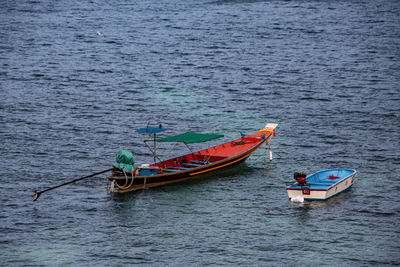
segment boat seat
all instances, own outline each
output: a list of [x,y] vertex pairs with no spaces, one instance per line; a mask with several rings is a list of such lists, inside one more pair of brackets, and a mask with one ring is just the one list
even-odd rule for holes
[[174,169],[162,169],[163,172],[178,172],[182,170]]
[[209,163],[205,161],[191,160],[189,161],[192,163],[203,165],[207,165]]
[[187,166],[198,167],[205,166],[201,164],[187,163],[182,163],[182,165]]
[[182,167],[176,166],[172,166],[168,168],[174,169],[185,170],[191,169],[189,168]]
[[[327,186],[331,186],[331,184],[329,183],[309,183],[306,185],[312,185]],[[298,184],[297,186],[299,186]]]
[[322,183],[331,184],[337,183],[335,181],[327,180],[319,180],[318,183]]

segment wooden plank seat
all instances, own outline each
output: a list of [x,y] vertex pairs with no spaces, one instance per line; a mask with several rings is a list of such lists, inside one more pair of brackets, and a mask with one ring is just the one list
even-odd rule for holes
[[205,165],[209,164],[209,162],[196,160],[190,160],[190,162],[196,164]]
[[182,167],[176,166],[171,166],[168,168],[172,169],[185,170],[191,169],[189,168]]
[[196,167],[200,167],[205,165],[200,164],[188,163],[182,163],[183,166]]
[[182,170],[176,169],[162,169],[163,172],[178,172]]
[[161,170],[164,172],[177,172],[185,170],[189,170],[190,168],[181,167],[177,166],[170,166],[167,168]]
[[330,186],[333,184],[331,183],[306,183],[309,185],[313,185],[326,186]]

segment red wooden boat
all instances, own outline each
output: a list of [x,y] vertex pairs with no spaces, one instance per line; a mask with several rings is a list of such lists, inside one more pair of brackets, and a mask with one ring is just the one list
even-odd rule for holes
[[[264,142],[268,145],[272,137],[275,136],[274,130],[279,124],[270,123],[258,132],[248,136],[243,135],[240,139],[174,158],[149,165],[143,163],[141,167],[133,168],[128,162],[128,168],[123,164],[116,164],[111,174],[108,178],[111,182],[110,191],[121,193],[127,192],[179,182],[194,178],[199,176],[206,175],[228,168],[235,166],[241,163],[260,147]],[[137,131],[144,133],[154,133],[154,160],[156,160],[156,142],[182,142],[186,145],[192,143],[202,142],[221,137],[220,135],[214,135],[190,133],[183,134],[166,138],[156,139],[156,133],[164,130],[161,128],[144,128]]]

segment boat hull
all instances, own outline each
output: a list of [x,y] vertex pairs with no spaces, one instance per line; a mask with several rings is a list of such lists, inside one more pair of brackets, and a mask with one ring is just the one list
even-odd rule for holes
[[175,183],[183,182],[187,180],[203,177],[207,175],[213,174],[236,166],[245,161],[245,160],[249,155],[245,158],[241,158],[237,160],[232,162],[228,162],[224,164],[219,164],[209,169],[208,168],[204,169],[193,170],[189,172],[181,172],[172,174],[158,175],[154,176],[134,177],[114,177],[113,181],[115,181],[114,188],[113,192],[124,193],[143,189],[162,186]]
[[[122,174],[120,169],[115,169],[110,177],[108,178],[111,182],[110,191],[114,192],[123,193],[181,182],[215,173],[238,165],[244,161],[263,144],[268,143],[272,135],[259,132],[249,136],[214,147],[151,165],[144,169],[139,168],[134,172]],[[207,158],[207,164],[195,164],[201,162],[206,162]]]
[[[324,170],[308,176],[306,177],[307,181],[307,185],[299,185],[297,182],[293,184],[286,187],[287,192],[289,199],[302,198],[305,200],[326,200],[335,196],[350,189],[354,183],[356,172],[355,170],[347,169],[330,169],[328,170]],[[333,181],[329,179],[329,175],[337,177],[337,181]],[[342,175],[336,176],[332,175],[337,173]]]

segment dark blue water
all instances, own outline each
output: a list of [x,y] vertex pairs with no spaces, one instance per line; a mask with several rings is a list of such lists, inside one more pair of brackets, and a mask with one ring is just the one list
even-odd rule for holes
[[[100,1],[2,1],[0,9],[0,119],[1,155],[0,262],[7,266],[24,265],[119,266],[127,264],[182,266],[223,265],[229,266],[326,265],[335,266],[400,265],[400,200],[400,3],[396,1],[249,1],[241,0]],[[250,134],[262,128],[267,121],[280,123],[276,138],[271,143],[275,158],[269,163],[265,149],[261,149],[244,164],[228,172],[204,179],[120,196],[111,196],[105,190],[106,182],[94,187],[106,175],[45,193],[33,204],[31,197],[34,190],[41,189],[108,168],[114,163],[115,152],[122,148],[132,151],[138,164],[150,162],[151,154],[143,145],[144,136],[134,130],[144,126],[150,116],[151,123],[169,128],[167,135],[188,131],[223,133],[226,141],[239,137],[240,131]],[[284,183],[290,181],[294,171],[313,172],[323,168],[351,167],[358,171],[357,181],[350,191],[326,202],[289,203]],[[168,159],[170,147],[166,146],[159,149],[161,156]],[[187,153],[186,148],[174,147],[175,154]]]

